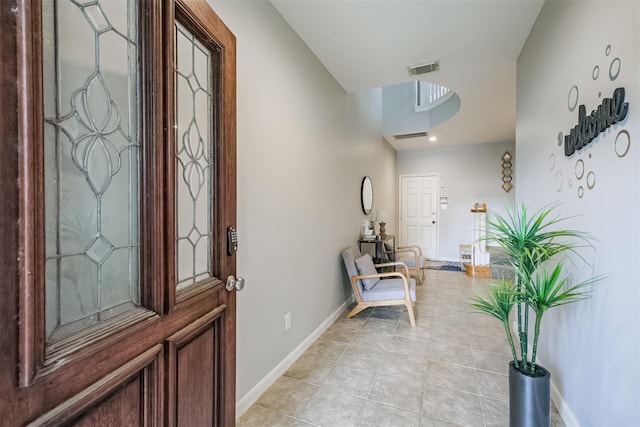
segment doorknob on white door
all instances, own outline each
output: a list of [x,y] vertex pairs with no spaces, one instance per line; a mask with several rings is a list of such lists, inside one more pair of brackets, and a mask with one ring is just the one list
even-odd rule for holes
[[245,280],[243,277],[239,277],[236,279],[233,275],[229,275],[227,278],[226,285],[226,289],[231,292],[234,288],[238,291],[240,291],[244,288],[245,284]]

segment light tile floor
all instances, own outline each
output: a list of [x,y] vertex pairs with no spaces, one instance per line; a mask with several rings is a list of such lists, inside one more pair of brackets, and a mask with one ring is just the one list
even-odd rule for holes
[[[405,307],[393,307],[368,309],[352,319],[340,318],[244,413],[237,424],[242,427],[291,426],[508,426],[508,387],[507,366],[510,354],[503,327],[496,320],[473,312],[468,303],[472,296],[483,292],[490,280],[467,277],[463,272],[427,270],[425,284],[418,287],[416,308],[417,326],[411,328]],[[564,426],[554,406],[551,425]]]

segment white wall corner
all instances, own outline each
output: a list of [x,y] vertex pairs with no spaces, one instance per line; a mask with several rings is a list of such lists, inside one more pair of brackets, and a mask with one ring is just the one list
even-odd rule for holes
[[284,374],[287,370],[315,341],[343,314],[351,299],[351,298],[343,303],[303,341],[243,397],[236,403],[236,419],[239,419],[241,415],[248,410],[250,406],[256,402],[259,398],[280,376]]

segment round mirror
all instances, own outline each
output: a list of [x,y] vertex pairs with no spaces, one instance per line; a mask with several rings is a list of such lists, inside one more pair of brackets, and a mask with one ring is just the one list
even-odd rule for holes
[[369,176],[365,176],[362,181],[361,190],[361,203],[363,211],[367,216],[371,213],[373,202],[373,190],[371,178]]

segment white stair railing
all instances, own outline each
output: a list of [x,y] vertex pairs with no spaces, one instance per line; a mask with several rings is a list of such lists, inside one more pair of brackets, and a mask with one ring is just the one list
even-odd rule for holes
[[427,111],[441,104],[451,97],[453,93],[450,89],[444,86],[432,83],[420,81],[416,81],[416,100],[415,111]]

